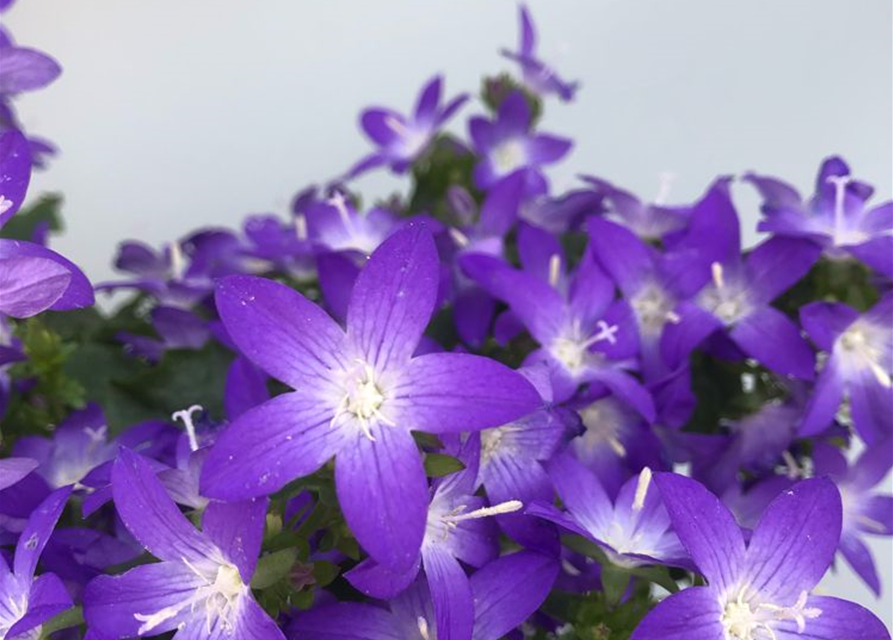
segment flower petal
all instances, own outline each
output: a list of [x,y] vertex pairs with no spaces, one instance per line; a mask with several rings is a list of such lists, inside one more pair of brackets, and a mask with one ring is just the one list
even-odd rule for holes
[[474,574],[470,580],[474,601],[475,620],[473,640],[498,640],[517,627],[536,611],[546,598],[558,574],[559,564],[556,558],[530,551],[521,551],[503,557],[489,564]]
[[432,353],[413,358],[400,385],[396,388],[393,404],[395,412],[393,419],[404,428],[435,433],[451,433],[461,431],[471,431],[503,425],[530,413],[543,404],[535,389],[522,375],[500,363],[480,356],[452,353]]
[[413,439],[407,430],[378,423],[370,429],[375,441],[358,432],[354,436],[354,441],[347,443],[337,455],[335,467],[336,489],[345,520],[358,541],[377,562],[396,572],[407,570],[418,558],[427,520],[428,486],[419,451]]
[[344,342],[344,333],[336,323],[319,307],[285,285],[266,279],[250,276],[237,275],[227,277],[219,281],[215,298],[218,312],[229,335],[242,353],[269,374],[295,388],[299,388],[310,379],[329,376],[332,370],[340,367],[340,357]]
[[398,629],[394,616],[384,609],[368,604],[349,602],[340,602],[322,606],[306,612],[299,613],[288,626],[289,637],[319,640],[405,640],[406,636]]
[[469,580],[458,561],[438,545],[427,545],[423,551],[423,563],[433,604],[436,622],[436,637],[440,640],[471,640],[474,621],[474,600]]
[[4,489],[16,483],[38,467],[38,462],[30,458],[22,457],[9,457],[11,458],[0,459],[0,490]]
[[730,512],[719,499],[699,483],[689,478],[673,473],[657,473],[654,477],[677,535],[689,553],[696,566],[712,587],[721,591],[735,586],[745,562],[745,548],[742,533]]
[[142,457],[128,449],[121,447],[112,470],[112,490],[117,511],[128,530],[151,553],[159,559],[179,562],[184,558],[190,561],[201,561],[213,554],[214,548],[208,541],[183,515],[169,496],[151,468]]
[[316,393],[293,392],[281,395],[244,413],[227,428],[212,448],[203,468],[201,482],[202,494],[213,498],[237,500],[265,495],[277,491],[293,479],[313,473],[334,455],[343,445],[346,430],[331,425],[336,408]]
[[558,494],[566,508],[578,523],[591,533],[596,534],[607,531],[613,516],[613,505],[608,495],[595,475],[575,458],[567,453],[555,457],[547,464],[546,468]]
[[833,355],[826,361],[825,366],[819,374],[812,392],[807,403],[799,430],[799,434],[805,437],[817,435],[829,427],[832,423],[843,399],[844,385],[840,372],[838,359]]
[[805,637],[809,640],[890,640],[890,634],[883,622],[870,611],[855,603],[837,598],[824,596],[811,596],[806,600],[805,609],[818,609],[822,613],[814,618],[806,618],[804,632],[799,631],[797,621],[783,621],[773,628],[778,640],[801,640]]
[[853,534],[844,534],[841,538],[839,548],[840,552],[853,570],[865,583],[878,598],[881,594],[881,585],[873,557],[865,543]]
[[20,258],[38,258],[51,261],[62,267],[69,273],[70,279],[68,286],[59,298],[54,302],[50,308],[58,311],[82,308],[91,306],[94,302],[93,287],[81,270],[73,263],[63,256],[37,243],[13,240],[0,239],[0,257],[5,259]]
[[30,586],[30,593],[28,599],[28,609],[26,614],[7,630],[5,637],[12,639],[17,637],[34,628],[73,606],[73,602],[62,580],[53,573],[44,573],[35,580]]
[[425,226],[411,224],[390,237],[374,252],[355,282],[347,314],[347,334],[367,363],[378,369],[386,369],[389,363],[403,363],[412,355],[433,313],[439,284],[439,265],[437,251],[432,238]]
[[670,596],[658,604],[639,624],[629,640],[723,640],[727,637],[720,621],[722,614],[716,593],[713,589],[705,587],[691,587]]
[[799,281],[821,257],[822,249],[815,243],[807,240],[775,237],[764,242],[755,248],[747,255],[745,262],[750,288],[758,301],[768,304]]
[[205,510],[202,521],[203,532],[224,554],[229,561],[236,565],[245,584],[250,583],[260,553],[266,519],[266,512],[269,500],[257,498],[238,502],[210,502]]
[[[115,576],[99,576],[88,584],[84,597],[84,616],[89,628],[111,638],[140,636],[140,628],[149,623],[136,617],[145,618],[188,600],[200,586],[206,586],[206,581],[181,562],[164,562],[139,566],[121,575]],[[205,616],[191,611],[188,604],[183,610],[159,622],[151,628],[152,635],[172,630],[194,617],[200,617],[203,624]]]
[[355,589],[368,596],[380,599],[391,599],[407,588],[416,578],[420,569],[421,556],[418,556],[417,560],[408,570],[395,572],[380,564],[371,558],[368,558],[346,573],[345,577]]
[[835,485],[827,478],[804,480],[776,497],[765,510],[753,533],[747,551],[747,582],[756,591],[764,594],[770,601],[780,604],[793,604],[803,591],[810,591],[821,579],[832,561],[840,539],[842,512],[840,495]]
[[15,129],[10,129],[0,134],[0,195],[3,199],[0,209],[0,227],[16,213],[23,203],[30,179],[32,166],[28,145],[28,141],[22,133]]
[[53,261],[42,258],[31,257],[9,258],[0,260],[0,313],[17,318],[27,318],[50,308],[62,295],[69,285],[71,277],[67,270]]
[[791,375],[804,380],[813,380],[815,368],[815,357],[809,346],[801,336],[800,331],[796,324],[780,311],[771,307],[763,307],[741,320],[730,333],[732,340],[746,353],[771,370],[784,375]]
[[20,535],[19,541],[16,547],[13,566],[14,572],[20,579],[29,580],[34,574],[38,560],[51,535],[72,491],[70,485],[56,490],[47,497],[32,513],[25,528]]

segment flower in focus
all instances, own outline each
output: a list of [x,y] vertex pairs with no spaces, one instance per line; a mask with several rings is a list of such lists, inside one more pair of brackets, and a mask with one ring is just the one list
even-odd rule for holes
[[695,481],[676,474],[656,474],[655,479],[675,530],[708,585],[688,588],[668,597],[647,615],[632,635],[631,640],[680,640],[701,639],[768,640],[774,638],[808,638],[816,640],[840,640],[844,638],[884,639],[890,637],[882,622],[859,605],[833,597],[811,595],[811,591],[825,573],[833,558],[841,532],[841,503],[837,490],[828,479],[805,480],[779,495],[766,509],[747,545],[733,515],[716,497]]

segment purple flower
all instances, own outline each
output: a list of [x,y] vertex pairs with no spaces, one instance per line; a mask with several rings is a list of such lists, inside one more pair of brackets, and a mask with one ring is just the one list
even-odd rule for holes
[[893,295],[887,294],[870,311],[861,315],[853,308],[841,303],[817,302],[801,307],[801,323],[817,347],[828,354],[808,403],[800,430],[801,436],[812,436],[822,432],[831,425],[843,401],[848,399],[851,418],[856,429],[866,443],[873,444],[893,433],[893,389],[891,385],[891,372],[893,368]]
[[518,51],[510,51],[504,48],[500,53],[510,60],[514,60],[521,68],[521,77],[526,88],[537,95],[544,96],[555,94],[565,102],[571,102],[580,86],[580,82],[564,82],[554,70],[536,56],[536,31],[533,25],[533,20],[526,6],[522,4],[519,8],[519,14],[521,21],[521,36],[518,46]]
[[330,199],[308,206],[306,214],[306,228],[307,238],[319,249],[336,252],[354,252],[364,259],[373,252],[388,237],[397,229],[399,222],[395,214],[385,209],[374,208],[365,213],[359,213],[341,192],[336,192]]
[[850,565],[877,596],[881,595],[881,585],[871,553],[863,540],[863,536],[893,536],[893,495],[875,493],[876,486],[885,478],[893,464],[893,449],[889,440],[865,451],[852,466],[848,467],[846,459],[838,448],[822,443],[817,443],[813,455],[815,475],[827,475],[836,483],[840,492],[843,510],[842,527],[839,551]]
[[519,271],[492,256],[468,255],[461,261],[465,272],[496,298],[503,300],[541,347],[526,358],[527,365],[542,361],[550,370],[556,402],[566,401],[582,383],[600,383],[650,420],[654,420],[654,404],[648,392],[630,375],[622,370],[629,367],[638,347],[635,331],[630,329],[631,320],[628,305],[614,302],[615,290],[613,284],[590,257],[586,257],[571,276],[564,273],[564,256],[553,237],[551,241],[543,237],[544,232],[532,232],[528,240],[519,233],[519,251],[526,270]]
[[[30,317],[47,309],[68,310],[92,305],[94,300],[92,286],[80,270],[64,257],[36,243],[0,238],[0,314],[19,318]],[[31,160],[27,141],[19,131],[9,130],[0,134],[0,227],[18,211],[24,199],[30,178]]]
[[387,108],[373,108],[365,110],[362,114],[360,123],[367,136],[378,146],[378,150],[358,162],[346,175],[350,178],[355,177],[374,167],[388,165],[395,173],[403,173],[426,151],[434,138],[442,127],[468,99],[468,94],[461,94],[441,107],[442,80],[441,76],[435,76],[425,85],[420,93],[414,113],[407,117]]
[[634,194],[617,187],[605,180],[591,176],[583,176],[582,179],[593,187],[596,193],[603,196],[608,206],[606,217],[623,225],[645,242],[657,242],[685,229],[692,211],[692,206],[666,205],[663,201],[669,189],[670,175],[666,173],[662,178],[661,190],[653,203],[643,203]]
[[298,615],[289,626],[289,636],[296,639],[309,638],[316,640],[367,640],[372,638],[384,640],[499,640],[522,623],[543,603],[555,579],[559,565],[553,557],[530,551],[520,551],[495,560],[476,572],[469,580],[473,603],[473,631],[466,627],[462,634],[440,632],[442,622],[437,618],[427,582],[421,576],[412,585],[390,601],[388,610],[370,604],[346,603],[328,604]]
[[257,499],[236,503],[210,503],[204,512],[201,532],[194,528],[169,497],[151,469],[141,457],[127,449],[122,449],[111,473],[116,509],[128,530],[161,562],[139,566],[119,576],[99,576],[88,585],[84,598],[85,618],[89,627],[103,636],[124,637],[155,635],[173,631],[181,638],[283,638],[281,631],[255,601],[248,586],[254,573],[261,546],[267,500]]
[[150,311],[151,324],[159,336],[158,339],[143,335],[126,332],[116,333],[116,339],[123,343],[127,352],[145,358],[151,362],[159,362],[166,350],[179,349],[199,349],[206,343],[210,336],[206,321],[189,311],[175,307],[157,306]]
[[720,341],[719,355],[734,359],[746,354],[777,373],[808,380],[814,377],[814,355],[794,322],[769,304],[804,276],[819,257],[820,250],[810,241],[788,238],[771,238],[742,257],[738,216],[730,199],[728,179],[719,179],[693,211],[689,231],[670,249],[698,251],[697,257],[692,259],[688,277],[700,282],[689,282],[697,293],[693,298],[678,305],[674,312],[679,321],[665,326],[661,347],[665,361],[672,369],[682,363],[693,349],[714,333],[725,339]]
[[802,198],[795,188],[780,180],[750,173],[744,179],[756,187],[764,199],[762,210],[766,217],[759,225],[758,230],[781,236],[811,239],[819,244],[828,258],[835,259],[851,256],[862,261],[883,275],[893,278],[893,202],[887,202],[868,208],[867,202],[874,191],[872,187],[853,178],[847,165],[840,157],[830,157],[823,162],[818,173],[815,195],[807,201]]
[[50,494],[32,513],[16,547],[12,570],[0,554],[0,638],[26,638],[37,637],[36,629],[44,622],[72,606],[72,601],[61,580],[55,574],[47,573],[35,578],[38,561],[64,508],[71,491],[71,487],[64,487]]
[[529,506],[526,512],[549,520],[572,532],[591,540],[601,547],[613,564],[623,567],[635,567],[648,564],[664,564],[688,568],[690,564],[684,548],[670,527],[670,520],[657,492],[652,489],[652,471],[647,467],[624,484],[613,504],[596,476],[570,455],[564,454],[556,457],[546,465],[549,475],[567,512],[561,512],[550,504],[539,503]]
[[832,482],[826,479],[805,480],[779,495],[766,510],[747,544],[731,513],[716,497],[695,481],[676,474],[658,474],[655,478],[675,530],[707,584],[686,589],[668,597],[649,613],[634,632],[631,640],[687,640],[694,638],[709,640],[761,640],[773,638],[807,638],[818,640],[864,639],[879,640],[890,638],[883,624],[868,611],[853,603],[831,597],[810,594],[831,563],[839,539],[841,523],[840,497]]
[[528,195],[546,191],[546,181],[541,172],[541,167],[561,160],[572,148],[572,140],[546,134],[535,134],[531,133],[532,117],[530,107],[523,93],[516,90],[506,97],[500,106],[495,120],[491,121],[482,117],[474,117],[469,121],[470,134],[477,152],[481,158],[474,171],[474,180],[477,187],[486,190],[501,179],[521,169],[525,171]]
[[325,312],[288,287],[266,280],[238,275],[222,280],[217,291],[217,307],[226,329],[242,353],[267,373],[295,389],[244,413],[223,434],[206,461],[202,481],[204,495],[237,500],[275,492],[294,478],[313,473],[334,455],[337,493],[347,524],[374,559],[396,570],[406,570],[417,558],[424,534],[428,497],[427,480],[410,429],[438,433],[477,430],[510,422],[536,409],[541,402],[535,390],[521,375],[494,361],[469,355],[442,352],[412,357],[436,305],[439,267],[434,241],[424,228],[411,226],[391,236],[370,258],[352,290],[345,332]]
[[523,4],[519,6],[520,26],[520,37],[518,51],[500,50],[502,55],[518,63],[521,68],[523,81],[526,88],[537,95],[544,96],[551,94],[557,95],[565,102],[571,101],[579,86],[579,82],[566,82],[559,77],[556,72],[539,59],[536,54],[536,34],[533,22],[527,7]]

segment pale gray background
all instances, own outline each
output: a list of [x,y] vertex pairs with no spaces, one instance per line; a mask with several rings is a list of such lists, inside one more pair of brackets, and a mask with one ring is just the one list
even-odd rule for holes
[[[355,126],[360,108],[372,102],[407,110],[422,82],[435,72],[446,73],[448,92],[477,89],[482,74],[508,68],[495,52],[499,46],[514,46],[517,36],[515,5],[507,0],[400,0],[307,2],[225,0],[22,0],[3,19],[20,43],[52,52],[66,68],[63,77],[49,89],[18,101],[25,126],[58,142],[63,154],[35,183],[35,190],[60,190],[66,197],[67,236],[54,244],[98,280],[108,279],[115,242],[132,236],[157,245],[205,224],[236,225],[247,212],[285,212],[291,195],[301,186],[337,175],[369,148]],[[576,104],[550,104],[544,128],[576,138],[575,154],[552,173],[557,187],[569,185],[578,172],[597,173],[650,197],[656,193],[660,172],[677,174],[671,196],[682,201],[694,199],[717,173],[739,173],[750,168],[781,175],[808,190],[822,156],[843,153],[860,177],[874,183],[883,199],[891,196],[891,5],[890,0],[752,0],[734,3],[713,0],[537,1],[530,3],[540,29],[541,52],[568,77],[581,79],[584,87]],[[875,544],[887,595],[879,602],[846,571],[828,583],[829,590],[869,605],[891,622],[892,561],[888,539]],[[368,196],[382,195],[405,184],[379,173],[360,182]],[[756,224],[756,199],[745,188],[736,188],[745,226]]]

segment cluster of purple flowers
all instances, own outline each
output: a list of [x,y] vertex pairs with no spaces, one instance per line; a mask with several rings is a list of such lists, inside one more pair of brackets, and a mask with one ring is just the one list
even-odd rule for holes
[[[577,88],[536,57],[534,23],[522,6],[520,46],[503,54],[520,67],[520,83],[503,76],[485,84],[490,113],[470,116],[467,141],[443,131],[470,99],[464,94],[444,102],[440,76],[424,85],[412,115],[377,107],[363,112],[360,125],[376,149],[330,184],[298,193],[288,218],[253,214],[240,231],[206,228],[158,250],[139,242],[123,243],[115,264],[128,278],[95,289],[130,293],[135,323],[106,337],[122,357],[156,369],[175,357],[199,361],[209,348],[229,353],[225,383],[209,392],[190,378],[179,382],[194,406],[153,406],[153,419],[110,428],[111,394],[72,409],[62,422],[5,442],[0,467],[0,639],[87,637],[93,640],[158,636],[192,639],[455,640],[632,638],[636,640],[889,640],[884,622],[852,602],[812,592],[839,554],[877,595],[883,589],[865,537],[893,535],[893,497],[876,489],[893,465],[893,203],[871,203],[872,190],[839,157],[825,159],[810,197],[778,179],[749,172],[740,179],[761,194],[765,241],[745,251],[729,177],[719,177],[694,204],[647,203],[603,179],[586,175],[572,192],[554,193],[545,168],[569,155],[572,140],[536,130],[537,114],[549,96],[571,101]],[[92,306],[94,289],[79,270],[40,241],[0,240],[0,409],[11,393],[27,405],[30,382],[15,386],[16,363],[34,357],[21,337],[35,315]],[[46,84],[58,74],[58,64],[0,34],[0,224],[17,214],[43,147],[19,131],[8,97]],[[353,177],[376,168],[413,174],[414,195],[365,208],[351,188]],[[202,409],[220,397],[221,415]]]

